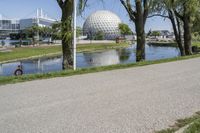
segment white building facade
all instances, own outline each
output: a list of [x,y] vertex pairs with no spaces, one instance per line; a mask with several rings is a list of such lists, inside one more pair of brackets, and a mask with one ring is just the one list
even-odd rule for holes
[[19,33],[20,30],[25,30],[23,29],[29,28],[33,26],[47,27],[51,27],[54,22],[55,24],[56,20],[54,19],[49,18],[46,14],[45,15],[42,9],[37,9],[37,12],[36,17],[34,17],[23,19],[7,19],[2,17],[2,15],[0,15],[0,38],[4,38],[9,37],[10,34],[13,33]]
[[50,18],[45,14],[44,14],[42,9],[37,9],[37,13],[36,17],[24,19],[19,20],[20,27],[20,31],[21,30],[32,27],[33,26],[47,27],[51,27],[54,22],[55,24],[56,20]]

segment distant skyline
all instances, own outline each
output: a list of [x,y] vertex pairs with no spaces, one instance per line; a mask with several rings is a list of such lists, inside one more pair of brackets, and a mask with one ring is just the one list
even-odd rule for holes
[[[35,11],[35,17],[36,15],[36,10],[37,8],[41,8],[47,13],[49,17],[59,20],[60,20],[61,15],[61,11],[56,1],[57,0],[1,0],[0,3],[1,8],[0,9],[0,14],[7,18],[14,19],[20,19],[24,18],[33,17]],[[79,16],[77,20],[77,25],[82,27],[83,24],[86,18],[92,13],[98,10],[109,10],[115,13],[120,17],[123,22],[124,23],[128,24],[132,29],[134,32],[134,25],[130,20],[129,22],[129,17],[126,11],[120,2],[115,2],[118,0],[107,0],[102,3],[101,1],[93,0],[88,0],[88,5],[84,12],[83,11],[82,16]],[[147,33],[150,29],[153,30],[168,30],[172,31],[171,23],[169,21],[159,17],[153,17],[155,18],[148,19],[145,29]]]

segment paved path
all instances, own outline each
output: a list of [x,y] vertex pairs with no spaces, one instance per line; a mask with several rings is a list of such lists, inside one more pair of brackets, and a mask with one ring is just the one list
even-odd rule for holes
[[189,116],[200,110],[200,58],[198,58],[189,60],[142,67],[91,74],[69,77],[35,81],[12,85],[0,86],[0,133],[150,133],[155,130],[165,128],[174,123],[176,119]]

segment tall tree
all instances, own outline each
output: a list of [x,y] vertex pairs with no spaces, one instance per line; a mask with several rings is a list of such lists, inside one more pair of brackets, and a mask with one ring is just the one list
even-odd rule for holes
[[182,56],[186,55],[185,54],[184,45],[183,47],[182,32],[182,23],[180,19],[180,18],[177,17],[174,12],[174,2],[176,1],[172,0],[157,0],[155,6],[153,7],[154,9],[154,14],[151,16],[150,17],[156,16],[160,16],[166,18],[168,18],[171,22],[173,29],[176,41],[178,45],[181,55]]
[[[60,8],[61,8],[62,14],[61,20],[62,24],[61,29],[62,39],[62,43],[63,61],[63,69],[71,68],[73,66],[72,47],[73,49],[72,42],[72,37],[73,29],[72,25],[73,9],[74,0],[57,0],[57,2]],[[79,0],[79,8],[81,12],[83,10],[88,0]]]
[[146,21],[148,16],[150,12],[150,8],[153,0],[120,0],[121,3],[125,8],[129,15],[130,19],[134,22],[136,31],[137,39],[137,43],[136,60],[138,62],[144,60],[145,60],[145,45],[146,41],[145,28]]
[[199,10],[200,6],[200,1],[198,0],[173,0],[175,6],[174,8],[174,12],[179,19],[182,20],[183,24],[184,34],[184,43],[185,51],[186,55],[191,55],[192,53],[192,30],[193,22],[195,19],[195,17]]

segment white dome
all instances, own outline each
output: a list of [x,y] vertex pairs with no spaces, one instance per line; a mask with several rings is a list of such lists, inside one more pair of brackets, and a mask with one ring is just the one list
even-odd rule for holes
[[120,18],[115,14],[110,11],[102,10],[103,11],[98,11],[90,15],[86,20],[83,26],[83,31],[85,35],[88,35],[89,39],[91,36],[95,36],[98,32],[103,32],[105,39],[114,39],[120,35],[119,26],[119,25],[121,22]]

